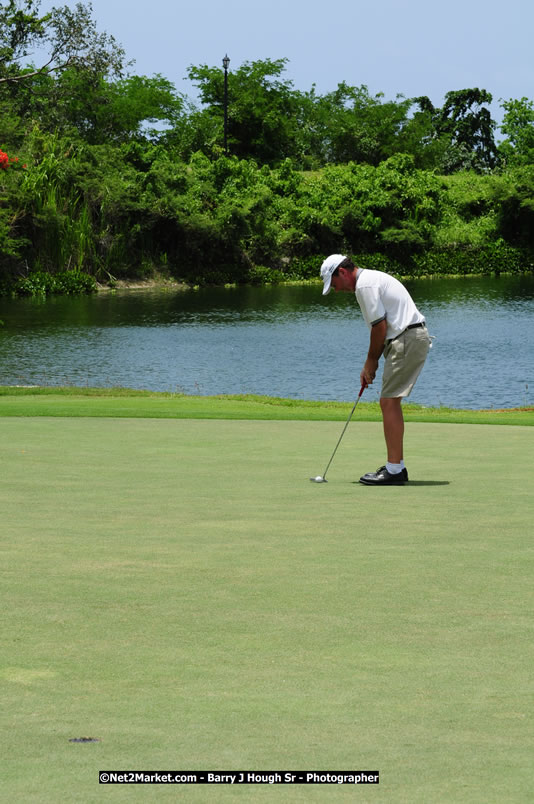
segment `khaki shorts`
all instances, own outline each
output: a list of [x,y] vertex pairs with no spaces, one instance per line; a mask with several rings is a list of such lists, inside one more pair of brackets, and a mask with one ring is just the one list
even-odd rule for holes
[[427,328],[423,326],[407,330],[387,344],[383,353],[385,360],[382,382],[381,397],[390,398],[405,397],[409,396],[422,369],[426,359],[431,343]]

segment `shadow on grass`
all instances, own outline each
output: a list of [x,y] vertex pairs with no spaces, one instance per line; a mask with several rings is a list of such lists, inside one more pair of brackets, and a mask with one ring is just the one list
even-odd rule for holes
[[[409,480],[408,483],[402,484],[403,486],[406,485],[410,487],[417,486],[445,486],[450,485],[450,481],[425,481]],[[351,481],[355,484],[359,484],[359,481]],[[377,487],[381,486],[377,483]],[[368,484],[372,486],[374,484]]]
[[408,485],[411,486],[441,486],[450,485],[450,481],[425,481],[409,480]]

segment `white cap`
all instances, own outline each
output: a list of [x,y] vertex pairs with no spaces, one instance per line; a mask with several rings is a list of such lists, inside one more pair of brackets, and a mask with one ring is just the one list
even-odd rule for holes
[[334,254],[326,258],[322,264],[320,271],[321,278],[323,279],[324,284],[323,291],[323,295],[327,295],[330,292],[330,288],[332,275],[336,269],[346,258],[344,255]]

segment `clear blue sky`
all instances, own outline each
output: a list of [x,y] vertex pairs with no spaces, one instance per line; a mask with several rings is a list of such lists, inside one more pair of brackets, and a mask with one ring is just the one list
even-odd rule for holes
[[[334,89],[343,80],[352,85],[366,84],[372,94],[383,92],[386,97],[428,95],[434,104],[440,106],[447,91],[476,86],[490,91],[495,99],[491,109],[496,120],[501,120],[500,99],[527,97],[534,100],[532,32],[534,28],[534,3],[530,0],[451,0],[435,3],[430,0],[365,0],[264,0],[260,3],[246,0],[92,0],[93,11],[99,30],[113,35],[125,48],[128,58],[136,60],[130,71],[148,76],[159,72],[174,83],[177,89],[195,99],[194,87],[185,77],[189,64],[219,66],[226,52],[231,57],[230,70],[247,60],[289,58],[286,76],[300,90],[309,90],[314,83],[320,95]],[[41,11],[66,4],[74,7],[74,0],[42,0]]]

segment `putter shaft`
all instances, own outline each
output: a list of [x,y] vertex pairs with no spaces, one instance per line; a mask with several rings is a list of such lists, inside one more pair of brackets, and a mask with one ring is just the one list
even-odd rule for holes
[[346,430],[351,419],[355,409],[361,397],[366,386],[366,384],[362,385],[357,398],[354,404],[347,420],[334,450],[330,459],[322,476],[322,481],[326,483],[326,475]]

